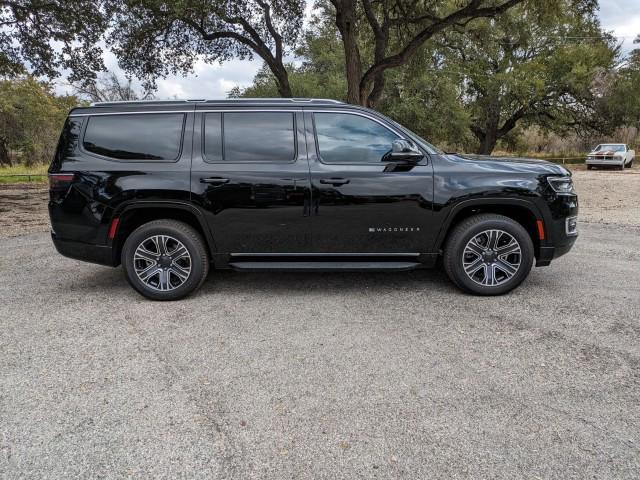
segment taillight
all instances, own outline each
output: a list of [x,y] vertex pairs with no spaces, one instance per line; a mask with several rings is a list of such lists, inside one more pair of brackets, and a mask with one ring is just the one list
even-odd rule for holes
[[49,174],[49,184],[50,190],[66,190],[71,184],[74,178],[74,174],[61,173],[59,174]]

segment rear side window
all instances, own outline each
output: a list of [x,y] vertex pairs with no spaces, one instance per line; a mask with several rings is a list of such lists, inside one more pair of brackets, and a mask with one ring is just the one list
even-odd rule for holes
[[344,163],[348,164],[371,163],[380,163],[384,154],[391,150],[391,143],[399,137],[387,128],[368,118],[357,115],[338,113],[314,113],[314,119],[319,152],[320,156],[325,163]]
[[209,113],[205,114],[204,131],[204,155],[206,160],[212,162],[224,161],[233,162],[289,162],[295,160],[294,114],[289,112],[225,112],[223,113]]
[[93,153],[120,160],[176,160],[180,154],[184,119],[184,114],[129,114],[125,115],[107,115],[90,117],[84,134],[83,145],[84,149]]

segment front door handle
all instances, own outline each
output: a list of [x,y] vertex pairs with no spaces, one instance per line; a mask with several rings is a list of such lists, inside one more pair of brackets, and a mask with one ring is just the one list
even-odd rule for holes
[[216,184],[225,184],[229,182],[229,178],[215,177],[211,177],[207,178],[201,178],[199,183]]
[[349,179],[341,178],[326,178],[324,179],[320,179],[320,183],[323,184],[327,184],[335,186],[338,186],[347,184],[351,181]]

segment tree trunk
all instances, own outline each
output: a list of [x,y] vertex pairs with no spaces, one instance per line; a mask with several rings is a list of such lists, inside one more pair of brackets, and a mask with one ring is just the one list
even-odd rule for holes
[[347,81],[347,101],[352,104],[363,105],[367,98],[361,98],[360,91],[360,83],[362,75],[362,67],[358,44],[356,21],[355,0],[343,0],[341,3],[334,3],[336,10],[336,24],[342,38],[345,57],[345,69]]
[[5,165],[12,166],[12,162],[4,139],[0,139],[0,165]]
[[495,128],[492,126],[484,132],[483,138],[481,139],[479,149],[478,147],[477,153],[481,155],[490,155],[494,149],[496,145],[498,139],[497,130],[497,125]]
[[287,69],[281,64],[279,65],[269,65],[272,72],[276,80],[279,95],[284,98],[289,98],[293,97],[292,91],[290,86]]

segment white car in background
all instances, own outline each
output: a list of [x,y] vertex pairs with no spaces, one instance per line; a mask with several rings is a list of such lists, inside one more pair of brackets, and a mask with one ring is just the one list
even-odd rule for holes
[[588,169],[592,169],[595,166],[613,166],[617,167],[621,170],[632,166],[635,155],[635,150],[630,150],[626,144],[600,144],[587,155],[586,164]]

